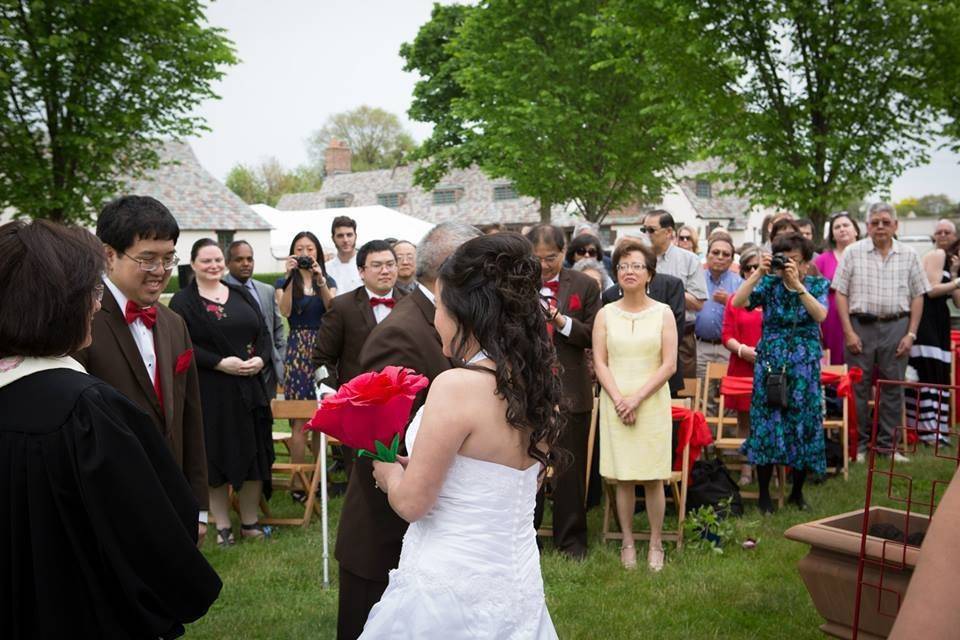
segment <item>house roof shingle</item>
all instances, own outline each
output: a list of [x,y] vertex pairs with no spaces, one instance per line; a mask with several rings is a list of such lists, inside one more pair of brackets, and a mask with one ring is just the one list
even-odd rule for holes
[[125,192],[154,197],[168,207],[182,230],[269,230],[272,226],[228,188],[203,168],[188,144],[181,141],[165,141],[160,152],[161,166],[155,170],[149,171],[142,179],[129,181]]

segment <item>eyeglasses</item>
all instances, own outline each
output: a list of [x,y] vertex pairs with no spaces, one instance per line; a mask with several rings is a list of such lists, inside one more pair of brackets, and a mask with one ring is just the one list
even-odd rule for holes
[[944,236],[950,235],[954,232],[952,232],[948,230],[936,230],[933,235],[935,236],[939,236],[943,235]]
[[582,247],[575,250],[575,254],[579,256],[583,256],[596,257],[598,253],[595,247]]
[[101,302],[104,296],[105,286],[102,284],[96,284],[93,289],[93,293],[94,297],[97,302]]
[[732,257],[733,254],[730,252],[719,250],[710,250],[710,256],[727,258]]
[[757,269],[758,268],[758,264],[750,264],[748,265],[741,265],[740,270],[741,273],[745,273],[750,272]]
[[393,261],[389,261],[385,262],[373,262],[365,267],[375,271],[379,271],[384,269],[391,270],[395,269],[397,266],[397,262]]
[[171,271],[176,267],[180,259],[176,256],[164,259],[156,259],[150,260],[135,258],[121,251],[122,255],[137,263],[140,271],[151,273],[161,268],[165,271]]
[[663,228],[664,227],[641,226],[639,229],[640,232],[650,235]]
[[887,226],[891,227],[894,225],[894,221],[890,220],[882,219],[871,219],[868,224],[872,227],[887,227]]
[[688,235],[679,235],[678,238],[679,241],[688,242],[692,242],[692,236]]
[[617,267],[617,272],[638,272],[646,270],[646,265],[642,263],[620,263]]

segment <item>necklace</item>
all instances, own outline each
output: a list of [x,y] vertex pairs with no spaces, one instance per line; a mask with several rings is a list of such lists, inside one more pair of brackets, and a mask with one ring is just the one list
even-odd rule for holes
[[213,301],[214,302],[222,304],[226,298],[226,287],[219,283],[214,292],[208,292],[198,287],[200,293],[203,297]]

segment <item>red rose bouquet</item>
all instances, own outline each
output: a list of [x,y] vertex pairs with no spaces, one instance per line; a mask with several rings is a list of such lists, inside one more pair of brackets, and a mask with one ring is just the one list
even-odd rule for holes
[[427,378],[410,369],[389,365],[380,372],[363,373],[342,385],[334,396],[323,399],[313,418],[305,425],[304,429],[320,431],[359,451],[359,455],[386,462],[396,462],[400,438],[406,426],[414,399],[418,392],[428,386],[429,382]]

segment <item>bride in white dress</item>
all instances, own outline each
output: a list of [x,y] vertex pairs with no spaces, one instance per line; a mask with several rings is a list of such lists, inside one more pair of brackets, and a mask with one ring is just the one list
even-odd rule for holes
[[549,639],[557,637],[545,603],[533,518],[536,494],[547,458],[559,435],[560,386],[551,369],[557,364],[539,300],[540,267],[527,240],[516,234],[497,234],[468,241],[445,263],[440,275],[435,323],[447,356],[466,365],[446,372],[434,379],[425,404],[408,429],[405,441],[410,456],[399,463],[374,463],[374,478],[396,512],[411,524],[404,538],[399,567],[391,572],[387,590],[371,612],[360,638],[420,638]]

